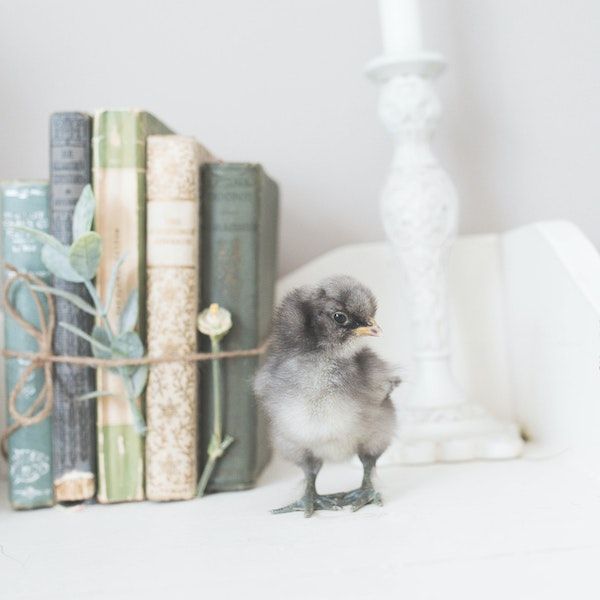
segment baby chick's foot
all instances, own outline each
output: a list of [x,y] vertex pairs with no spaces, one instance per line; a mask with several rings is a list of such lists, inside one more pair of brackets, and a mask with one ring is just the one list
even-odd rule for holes
[[286,506],[271,510],[272,514],[281,514],[298,511],[303,512],[305,517],[311,517],[315,510],[341,510],[342,507],[336,498],[328,496],[324,496],[314,493],[306,493],[301,499]]
[[327,497],[332,499],[342,506],[351,506],[352,511],[356,511],[368,504],[376,504],[379,506],[383,506],[381,494],[375,490],[372,486],[367,487],[361,487],[352,491],[333,494],[328,495]]
[[376,504],[381,507],[383,504],[381,494],[372,488],[360,488],[351,492],[352,496],[350,502],[353,513],[368,504]]

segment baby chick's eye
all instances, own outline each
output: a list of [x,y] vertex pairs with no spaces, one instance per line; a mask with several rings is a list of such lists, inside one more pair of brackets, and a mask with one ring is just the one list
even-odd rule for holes
[[344,313],[340,312],[335,312],[333,316],[333,319],[339,324],[344,324],[346,323],[348,319],[346,315]]

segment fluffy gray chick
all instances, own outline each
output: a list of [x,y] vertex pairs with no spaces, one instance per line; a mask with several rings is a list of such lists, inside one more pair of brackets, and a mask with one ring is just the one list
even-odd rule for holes
[[[375,321],[376,301],[371,291],[351,276],[334,276],[315,285],[297,288],[287,295],[276,310],[268,355],[255,380],[255,390],[271,421],[273,443],[282,455],[303,469],[306,480],[306,492],[300,500],[272,512],[280,513],[302,510],[307,517],[320,509],[335,510],[349,504],[356,510],[370,503],[382,504],[380,494],[373,489],[371,474],[377,460],[391,442],[395,426],[395,411],[389,395],[399,381],[393,374],[390,366],[371,350],[359,344],[363,336],[380,336],[382,331]],[[339,461],[358,455],[365,469],[361,487],[350,492],[319,496],[316,490],[316,477],[324,461]]]

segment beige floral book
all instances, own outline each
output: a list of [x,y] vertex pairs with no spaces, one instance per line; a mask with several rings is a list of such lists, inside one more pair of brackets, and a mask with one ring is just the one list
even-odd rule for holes
[[[147,337],[149,355],[177,354],[184,355],[196,351],[196,323],[199,279],[199,188],[201,163],[211,160],[210,154],[192,138],[178,135],[153,135],[147,139]],[[146,394],[147,435],[146,440],[146,497],[158,501],[189,499],[196,494],[197,474],[197,364],[188,362],[158,363],[151,366]]]

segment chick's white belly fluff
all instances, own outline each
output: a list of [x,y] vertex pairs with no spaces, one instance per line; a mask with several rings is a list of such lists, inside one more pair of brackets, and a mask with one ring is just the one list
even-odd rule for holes
[[359,423],[360,414],[349,403],[347,398],[342,398],[332,394],[328,394],[321,398],[308,400],[301,397],[290,398],[284,406],[280,406],[280,413],[277,419],[277,434],[275,438],[278,449],[290,459],[299,459],[307,450],[314,456],[324,461],[343,461],[356,454],[360,440],[356,436],[360,430]]

